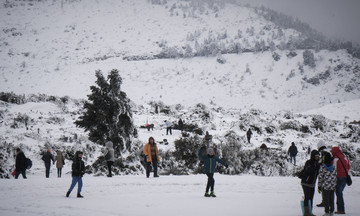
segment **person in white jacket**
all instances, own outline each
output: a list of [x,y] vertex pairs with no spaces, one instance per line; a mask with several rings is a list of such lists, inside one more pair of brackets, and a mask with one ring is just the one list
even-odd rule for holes
[[109,141],[105,143],[106,149],[105,147],[104,154],[105,160],[107,161],[108,173],[107,177],[112,177],[112,165],[113,165],[115,160],[114,153],[113,143],[110,141]]

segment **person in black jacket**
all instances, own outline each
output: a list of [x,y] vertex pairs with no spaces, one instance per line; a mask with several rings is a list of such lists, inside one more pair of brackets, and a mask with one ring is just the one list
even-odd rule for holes
[[296,156],[298,152],[297,147],[296,147],[294,142],[291,143],[293,144],[289,147],[288,152],[289,157],[290,155],[290,162],[291,164],[293,159],[294,161],[294,166],[296,166]]
[[250,143],[251,137],[253,133],[252,132],[250,128],[249,128],[246,134],[249,145]]
[[50,149],[47,149],[47,152],[43,154],[45,155],[42,156],[42,159],[44,162],[46,170],[46,178],[49,178],[50,172],[51,162],[54,162],[54,160],[53,156],[50,151]]
[[81,194],[81,190],[83,185],[82,178],[85,172],[85,167],[84,163],[82,159],[83,154],[81,151],[77,151],[75,155],[75,158],[73,163],[72,164],[72,183],[67,193],[66,192],[66,197],[70,197],[69,196],[71,192],[74,188],[76,184],[78,184],[78,188],[77,195],[78,198],[83,198],[83,196]]
[[[314,216],[314,215],[310,213],[313,205],[313,199],[315,191],[315,185],[316,181],[319,171],[320,166],[319,163],[320,155],[318,151],[314,149],[311,153],[311,157],[309,161],[308,159],[305,164],[303,172],[301,176],[301,184],[303,189],[304,195],[304,208],[305,212],[304,216]],[[309,201],[310,203],[311,206],[309,206]]]
[[20,149],[21,148],[17,148],[16,150],[16,154],[15,173],[15,179],[18,179],[18,177],[21,173],[23,177],[25,180],[26,178],[26,166],[27,166],[26,162],[26,158],[24,154]]

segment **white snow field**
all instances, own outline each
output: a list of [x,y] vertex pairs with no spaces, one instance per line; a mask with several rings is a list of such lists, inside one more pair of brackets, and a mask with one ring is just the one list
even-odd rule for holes
[[[146,178],[142,175],[116,176],[112,178],[98,177],[87,175],[83,177],[83,199],[76,198],[76,186],[68,199],[64,196],[71,182],[71,173],[63,174],[63,178],[55,178],[55,167],[49,179],[39,174],[29,174],[27,179],[22,179],[21,175],[18,180],[12,179],[0,179],[0,216],[18,216],[22,215],[31,216],[39,215],[64,216],[70,215],[83,216],[101,215],[106,216],[119,215],[133,216],[137,215],[141,216],[146,215],[167,216],[204,215],[208,216],[271,215],[282,216],[301,215],[300,202],[303,195],[299,179],[295,177],[281,177],[233,176],[215,174],[215,186],[216,198],[207,198],[203,197],[206,181],[206,175],[174,176],[160,176],[160,178]],[[359,206],[360,196],[359,178],[353,177],[353,185],[345,188],[344,194],[347,216],[360,216],[360,210]],[[314,207],[314,215],[324,215],[323,208]],[[320,194],[316,192],[314,200],[315,205],[320,202]]]

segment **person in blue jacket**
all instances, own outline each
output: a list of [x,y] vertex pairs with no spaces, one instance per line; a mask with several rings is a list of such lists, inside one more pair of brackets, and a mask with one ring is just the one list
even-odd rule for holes
[[[221,160],[217,157],[214,154],[214,150],[211,148],[206,149],[205,147],[201,147],[198,153],[199,158],[203,160],[204,162],[203,173],[207,174],[208,179],[205,194],[204,196],[207,197],[216,197],[215,193],[214,192],[214,187],[215,181],[213,175],[214,177],[214,174],[217,163],[218,162],[225,166],[226,168],[228,167],[227,163]],[[206,150],[207,155],[204,155],[204,150]],[[211,190],[210,195],[209,193],[209,189]]]

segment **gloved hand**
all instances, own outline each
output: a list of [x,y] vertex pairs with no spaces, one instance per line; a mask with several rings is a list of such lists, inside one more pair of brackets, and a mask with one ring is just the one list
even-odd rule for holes
[[321,193],[322,192],[322,188],[320,187],[318,187],[318,193]]

